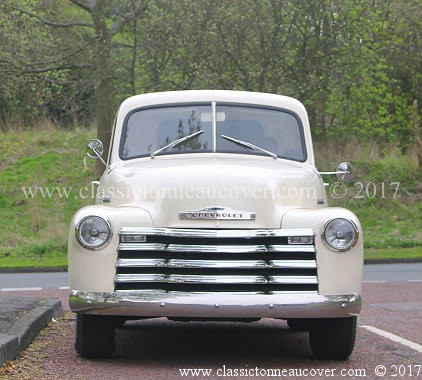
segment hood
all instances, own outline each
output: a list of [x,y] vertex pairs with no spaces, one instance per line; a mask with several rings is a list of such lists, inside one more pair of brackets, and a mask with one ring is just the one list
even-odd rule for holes
[[98,203],[115,207],[121,206],[142,208],[150,213],[155,227],[188,228],[279,228],[285,212],[293,208],[303,208],[312,209],[325,206],[326,202],[323,182],[313,167],[304,164],[263,156],[254,156],[226,154],[186,154],[180,155],[159,156],[154,159],[146,158],[123,162],[103,175],[99,191]]

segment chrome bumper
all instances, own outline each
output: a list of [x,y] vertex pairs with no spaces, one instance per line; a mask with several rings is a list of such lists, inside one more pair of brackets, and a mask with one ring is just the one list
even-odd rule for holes
[[73,312],[90,314],[150,317],[237,318],[329,318],[355,316],[361,311],[361,296],[357,294],[324,296],[313,292],[267,294],[245,293],[196,293],[145,291],[116,291],[112,293],[90,292],[73,290],[69,298],[69,305]]

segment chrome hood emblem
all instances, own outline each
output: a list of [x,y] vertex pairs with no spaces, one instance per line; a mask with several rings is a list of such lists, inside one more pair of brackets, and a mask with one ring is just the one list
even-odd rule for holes
[[195,211],[187,211],[179,213],[179,218],[182,220],[255,220],[256,215],[254,212],[233,210],[233,209],[222,207],[208,207]]

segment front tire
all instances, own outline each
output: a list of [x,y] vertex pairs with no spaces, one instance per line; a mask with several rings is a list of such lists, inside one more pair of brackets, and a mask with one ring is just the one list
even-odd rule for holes
[[357,317],[349,317],[347,318],[336,318],[316,319],[311,321],[309,335],[311,348],[313,353],[317,358],[327,360],[344,360],[348,358],[352,352],[354,347],[356,332],[356,327]]
[[75,350],[81,357],[88,358],[106,358],[111,357],[115,349],[115,322],[113,317],[109,316],[103,316],[84,314],[77,314]]

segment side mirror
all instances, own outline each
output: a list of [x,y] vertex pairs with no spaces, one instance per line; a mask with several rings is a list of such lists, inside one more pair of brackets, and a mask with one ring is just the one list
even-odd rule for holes
[[354,177],[353,168],[351,164],[347,162],[343,162],[338,166],[336,174],[337,178],[341,181],[349,181],[353,179]]
[[353,179],[354,177],[353,168],[351,164],[346,162],[343,162],[338,166],[336,171],[334,172],[317,172],[321,175],[333,175],[335,174],[340,181],[349,181]]
[[104,147],[102,142],[97,139],[93,139],[88,141],[86,153],[89,158],[96,159],[101,157],[104,151]]

